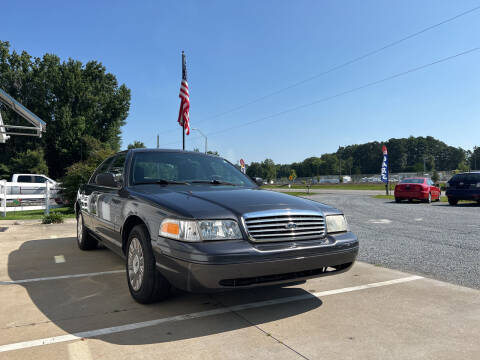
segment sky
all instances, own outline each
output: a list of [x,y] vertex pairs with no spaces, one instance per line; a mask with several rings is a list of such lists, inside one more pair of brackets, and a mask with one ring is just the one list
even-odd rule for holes
[[[11,43],[12,49],[38,56],[52,52],[65,60],[71,58],[83,61],[98,60],[132,91],[131,105],[127,123],[122,129],[122,149],[135,140],[143,141],[148,147],[155,147],[158,133],[162,148],[181,148],[181,128],[177,123],[181,74],[181,50],[186,52],[191,106],[191,127],[200,129],[208,138],[208,147],[235,163],[242,157],[247,163],[271,158],[277,163],[290,163],[337,150],[339,146],[411,136],[433,136],[453,146],[469,149],[480,145],[480,50],[353,92],[347,91],[480,46],[480,9],[349,65],[258,101],[253,101],[316,75],[480,5],[480,1],[418,0],[387,1],[381,0],[327,0],[163,1],[21,1],[3,0],[1,10],[0,39]],[[186,149],[204,149],[204,140],[196,130],[186,140]]]

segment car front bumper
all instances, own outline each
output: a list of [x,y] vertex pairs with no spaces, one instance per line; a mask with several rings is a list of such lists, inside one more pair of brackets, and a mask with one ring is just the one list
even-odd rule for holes
[[171,240],[162,238],[152,243],[156,259],[157,268],[169,281],[175,287],[192,292],[205,292],[288,283],[299,281],[315,277],[331,275],[346,271],[351,268],[358,254],[359,245],[357,237],[350,232],[340,234],[329,235],[326,239],[296,242],[284,242],[273,244],[253,244],[245,240],[226,241],[207,244],[187,244],[188,253],[180,249],[186,244]]

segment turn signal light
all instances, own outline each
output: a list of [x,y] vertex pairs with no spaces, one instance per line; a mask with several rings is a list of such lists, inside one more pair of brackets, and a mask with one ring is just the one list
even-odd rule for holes
[[164,222],[163,224],[162,222],[161,230],[164,234],[165,233],[178,236],[180,231],[178,223],[168,222]]

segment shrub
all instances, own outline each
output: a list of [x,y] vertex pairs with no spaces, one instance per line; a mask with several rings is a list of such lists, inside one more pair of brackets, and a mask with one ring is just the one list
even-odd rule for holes
[[85,162],[79,162],[74,164],[67,168],[66,174],[62,180],[62,196],[66,204],[73,207],[75,202],[78,190],[81,185],[87,183],[96,166],[92,164]]
[[64,222],[63,217],[60,213],[55,212],[51,212],[49,215],[45,215],[42,220],[42,224],[62,223]]

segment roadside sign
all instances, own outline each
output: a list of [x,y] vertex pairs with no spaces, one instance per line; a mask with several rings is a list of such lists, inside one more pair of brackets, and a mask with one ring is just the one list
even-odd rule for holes
[[246,172],[245,167],[245,163],[243,159],[240,159],[240,161],[241,171],[245,174]]

